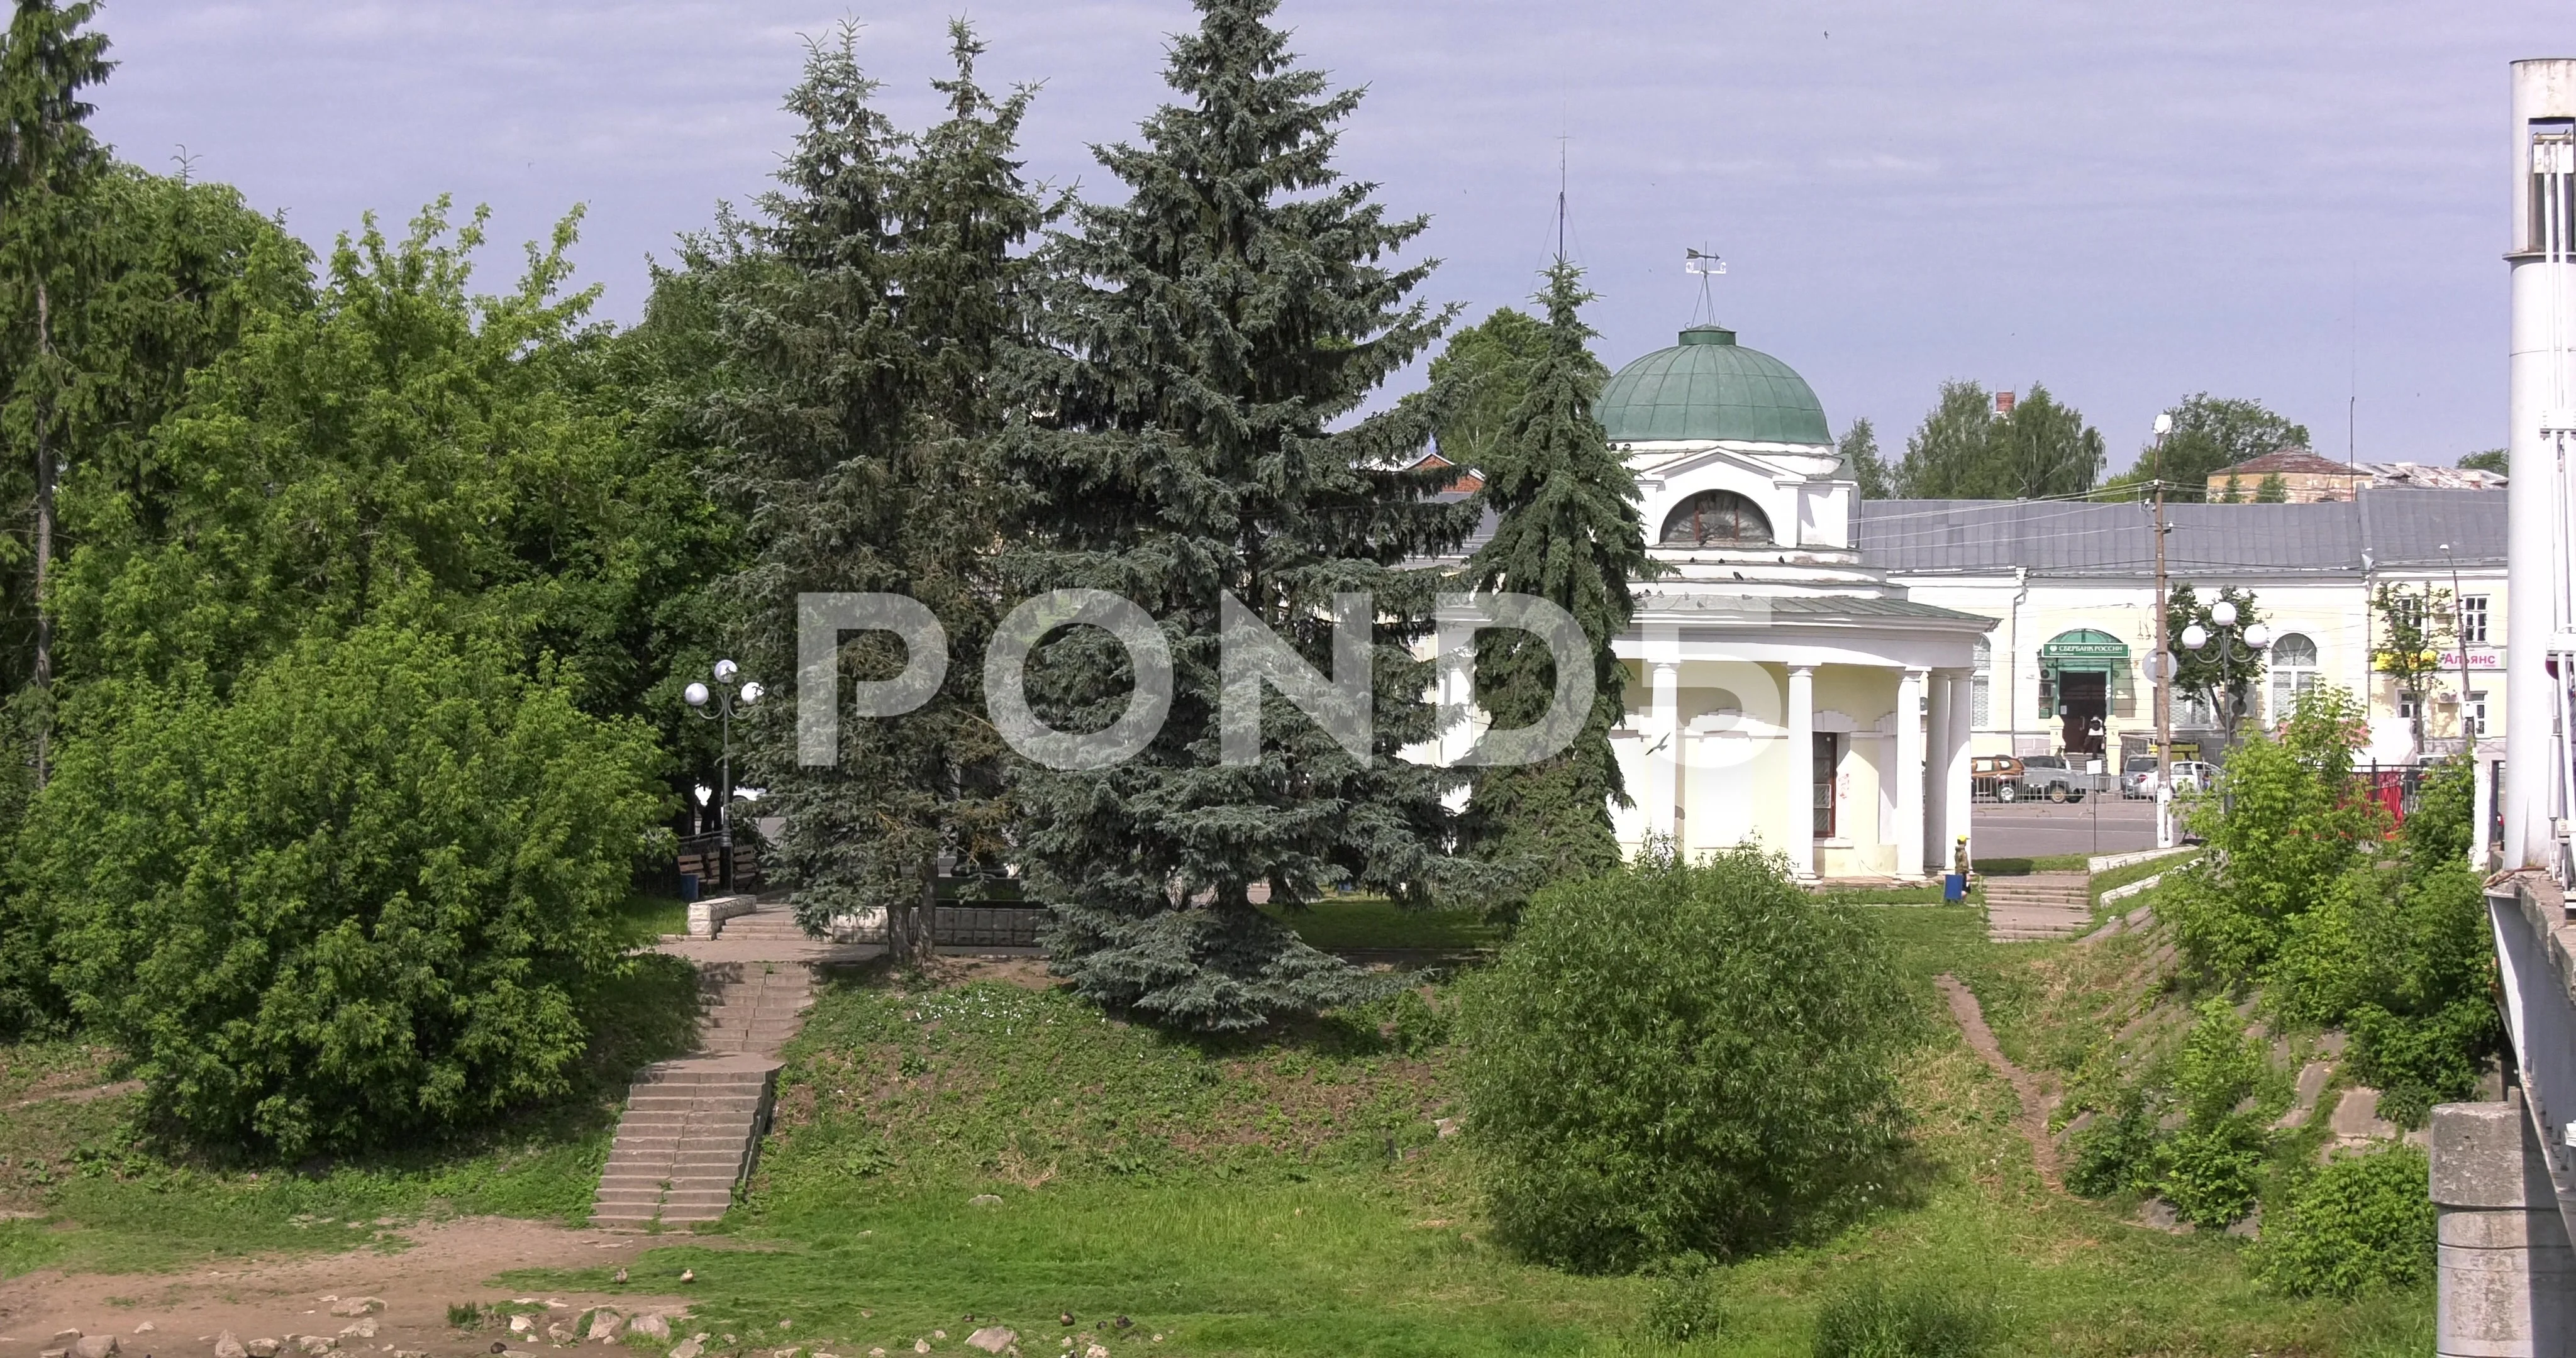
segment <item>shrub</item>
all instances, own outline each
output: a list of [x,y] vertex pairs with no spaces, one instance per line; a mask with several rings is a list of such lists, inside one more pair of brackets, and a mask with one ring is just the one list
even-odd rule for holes
[[2157,1189],[2181,1219],[2203,1227],[2223,1227],[2244,1217],[2257,1202],[2271,1138],[2262,1103],[2246,1106],[2263,1085],[2270,1070],[2262,1044],[2246,1034],[2242,1020],[2224,1000],[2210,999],[2198,1006],[2198,1017],[2175,1063],[2173,1094],[2183,1114],[2183,1125],[2160,1149]]
[[1692,1253],[1670,1263],[1651,1295],[1643,1317],[1643,1328],[1650,1337],[1668,1343],[1681,1344],[1712,1339],[1724,1332],[1726,1317],[1723,1304],[1704,1257]]
[[2376,843],[2386,820],[2374,802],[2354,795],[2351,778],[2352,748],[2361,713],[2348,694],[2327,685],[2303,693],[2277,740],[2257,733],[2232,752],[2220,786],[2224,796],[2204,798],[2192,814],[2192,828],[2206,838],[2211,853],[2173,877],[2159,893],[2158,912],[2170,924],[2179,947],[2197,964],[2231,980],[2248,978],[2274,955],[2286,923],[2314,909],[2325,892]]
[[284,1155],[361,1146],[471,1120],[562,1091],[586,1040],[579,1007],[618,952],[612,915],[661,798],[649,781],[656,755],[643,732],[581,714],[564,675],[516,673],[509,653],[392,625],[371,625],[336,641],[308,640],[245,673],[227,702],[196,689],[107,680],[86,690],[69,718],[57,776],[36,801],[20,866],[58,925],[59,973],[80,1017],[132,1057],[156,1111],[206,1141],[259,1144]]
[[2494,964],[2479,876],[2465,861],[2468,773],[2456,760],[2428,776],[2393,863],[2349,869],[2309,915],[2291,922],[2277,957],[2265,974],[2273,1007],[2290,1021],[2346,1027],[2352,1035],[2352,1073],[2382,1091],[2381,1109],[2403,1125],[2418,1125],[2435,1102],[2468,1096],[2501,1035],[2491,998]]
[[2268,1284],[2293,1295],[2325,1294],[2346,1299],[2376,1288],[2413,1288],[2430,1278],[2435,1259],[2436,1212],[2429,1198],[2428,1161],[2422,1150],[2402,1144],[2368,1155],[2335,1159],[2302,1178],[2266,1220],[2263,1238],[2255,1251],[2255,1270]]
[[2160,1171],[2162,1138],[2158,1125],[2160,1104],[2152,1103],[2144,1083],[2124,1089],[2114,1107],[2073,1138],[2074,1161],[2067,1173],[2068,1188],[2082,1196],[2103,1197],[2125,1192],[2153,1190]]
[[1991,1296],[1922,1282],[1892,1289],[1874,1276],[1830,1296],[1819,1311],[1813,1352],[1816,1358],[1971,1358],[1992,1348],[2001,1325]]
[[1518,934],[1489,967],[1463,982],[1459,1034],[1468,1133],[1482,1150],[1491,1210],[1501,1239],[1534,1257],[1582,1269],[1622,1268],[1692,1250],[1723,1257],[1781,1239],[1868,1200],[1903,1134],[1892,1061],[1915,1031],[1914,1013],[1875,928],[1855,910],[1813,899],[1790,880],[1785,863],[1743,849],[1689,865],[1657,864],[1552,886],[1535,895]]

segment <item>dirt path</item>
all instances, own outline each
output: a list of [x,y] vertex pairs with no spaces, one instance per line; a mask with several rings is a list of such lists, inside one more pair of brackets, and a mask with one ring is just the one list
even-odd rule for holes
[[[330,1298],[381,1298],[376,1335],[339,1340],[349,1357],[403,1348],[445,1358],[487,1353],[497,1334],[490,1328],[467,1340],[445,1324],[449,1303],[506,1301],[522,1295],[492,1281],[497,1273],[520,1269],[616,1268],[666,1240],[642,1235],[568,1229],[541,1222],[496,1218],[466,1218],[402,1230],[412,1247],[397,1253],[366,1251],[319,1256],[229,1261],[170,1275],[32,1273],[0,1284],[0,1358],[36,1354],[61,1330],[117,1335],[126,1354],[211,1358],[215,1337],[228,1329],[243,1341],[307,1333],[338,1336],[353,1318],[332,1315]],[[634,1287],[602,1292],[550,1291],[534,1295],[566,1326],[585,1308],[606,1303],[629,1313],[684,1308],[686,1296],[641,1290],[676,1286],[676,1278],[636,1278]]]
[[1946,972],[1935,978],[1971,1049],[2014,1088],[2020,1106],[2014,1121],[2031,1148],[2040,1177],[2053,1190],[2064,1191],[2055,1145],[2046,1125],[2050,1108],[2035,1079],[2007,1058],[1983,1017],[1981,1006],[1973,993]]

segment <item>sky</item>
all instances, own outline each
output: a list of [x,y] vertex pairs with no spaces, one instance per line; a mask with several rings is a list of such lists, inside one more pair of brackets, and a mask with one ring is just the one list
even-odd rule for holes
[[[1279,14],[1305,64],[1369,92],[1341,142],[1341,165],[1397,211],[1430,215],[1418,252],[1442,260],[1424,295],[1473,319],[1526,300],[1555,249],[1561,156],[1570,254],[1589,271],[1601,356],[1614,367],[1672,341],[1701,303],[1682,252],[1704,246],[1729,261],[1710,289],[1717,318],[1809,379],[1838,432],[1865,416],[1892,457],[1948,379],[2025,392],[2041,383],[2106,433],[2113,470],[2134,459],[2158,410],[2195,391],[2260,400],[2307,426],[2320,453],[2440,463],[2505,441],[2507,62],[2576,51],[2566,0],[2434,4],[2325,0],[1679,3],[1674,0],[1285,0]],[[109,0],[99,20],[121,65],[98,95],[97,127],[129,161],[229,181],[320,248],[371,210],[394,226],[441,193],[494,211],[482,281],[499,292],[521,266],[519,248],[577,204],[587,212],[575,258],[612,322],[641,314],[651,257],[764,189],[795,129],[779,106],[812,37],[852,19],[888,112],[906,126],[932,121],[952,13],[982,29],[988,83],[1041,85],[1024,140],[1031,175],[1094,198],[1118,193],[1087,148],[1126,137],[1160,101],[1166,36],[1194,23],[1181,0],[1008,0],[869,8],[819,1]]]

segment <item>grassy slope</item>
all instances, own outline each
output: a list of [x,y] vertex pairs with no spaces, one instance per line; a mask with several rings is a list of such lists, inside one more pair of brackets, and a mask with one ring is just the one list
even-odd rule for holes
[[2169,1236],[2129,1224],[2118,1209],[2048,1195],[2011,1127],[2012,1095],[1937,1018],[1931,975],[1998,965],[1967,908],[1879,911],[1925,1004],[1927,1043],[1904,1077],[1921,1122],[1923,1171],[1876,1217],[1819,1244],[1731,1265],[1717,1274],[1730,1321],[1720,1341],[1672,1350],[1639,1334],[1651,1280],[1577,1277],[1520,1264],[1482,1240],[1467,1139],[1439,1140],[1445,1049],[1371,1015],[1326,1022],[1266,1044],[1185,1042],[1103,1018],[1062,994],[985,980],[949,990],[911,989],[888,975],[850,975],[825,993],[784,1077],[781,1120],[745,1206],[727,1224],[758,1252],[675,1243],[641,1262],[630,1286],[666,1287],[683,1266],[696,1269],[701,1328],[751,1339],[792,1318],[796,1337],[847,1354],[998,1316],[1050,1352],[1060,1310],[1088,1324],[1124,1312],[1162,1345],[1105,1339],[1112,1352],[1251,1355],[1621,1353],[1805,1354],[1818,1301],[1860,1271],[1934,1278],[1992,1291],[2012,1323],[2011,1352],[2054,1355],[2278,1352],[2364,1354],[2412,1341],[2428,1309],[2415,1297],[2350,1308],[2269,1298],[2247,1281],[2233,1239]]
[[162,1270],[209,1257],[264,1251],[320,1251],[387,1241],[378,1219],[486,1213],[578,1221],[586,1216],[629,1074],[637,1066],[686,1047],[695,980],[674,958],[640,958],[624,977],[608,986],[593,1014],[600,1039],[561,1102],[450,1144],[298,1166],[210,1161],[147,1135],[142,1097],[129,1092],[80,1102],[29,1097],[96,1087],[115,1077],[111,1052],[63,1043],[0,1048],[0,1207],[44,1212],[44,1218],[0,1220],[0,1277],[48,1266],[107,1271]]
[[[2011,1127],[2012,1097],[1940,1020],[1929,978],[1950,969],[1988,992],[2006,1045],[2041,1066],[2048,1044],[2093,1051],[2079,992],[2110,974],[2041,976],[2030,964],[2073,950],[1986,945],[1970,908],[1871,911],[1896,943],[1925,1008],[1927,1042],[1904,1076],[1921,1128],[1922,1170],[1879,1215],[1819,1244],[1732,1264],[1715,1275],[1729,1319],[1720,1340],[1677,1350],[1643,1339],[1637,1325],[1657,1286],[1651,1280],[1576,1277],[1520,1264],[1482,1240],[1467,1138],[1440,1140],[1430,1119],[1447,1113],[1438,1023],[1391,1010],[1328,1020],[1268,1042],[1188,1042],[1104,1018],[1059,993],[996,981],[914,990],[883,974],[848,974],[827,989],[785,1072],[780,1120],[727,1248],[674,1240],[635,1267],[630,1288],[663,1290],[694,1266],[702,1326],[749,1348],[792,1318],[794,1339],[856,1354],[948,1328],[954,1352],[968,1313],[1007,1320],[1042,1353],[1063,1309],[1090,1323],[1126,1312],[1140,1328],[1103,1337],[1112,1353],[1314,1355],[1711,1353],[1803,1355],[1819,1300],[1860,1273],[1929,1277],[1991,1291],[2012,1323],[2008,1351],[2030,1354],[2387,1354],[2427,1348],[2423,1297],[2346,1308],[2265,1297],[2245,1279],[2234,1240],[2147,1232],[2108,1207],[2050,1196]],[[25,1150],[0,1167],[0,1199],[47,1208],[52,1222],[0,1222],[0,1272],[53,1263],[92,1269],[161,1269],[220,1252],[387,1243],[375,1220],[474,1210],[556,1218],[580,1212],[605,1143],[610,1077],[664,1035],[603,1058],[581,1101],[472,1144],[301,1175],[180,1165],[132,1144],[133,1099],[15,1106],[32,1092],[95,1081],[103,1054],[63,1046],[0,1051],[0,1135]],[[628,1033],[683,993],[656,973],[626,991]],[[1423,944],[1351,908],[1371,946]]]

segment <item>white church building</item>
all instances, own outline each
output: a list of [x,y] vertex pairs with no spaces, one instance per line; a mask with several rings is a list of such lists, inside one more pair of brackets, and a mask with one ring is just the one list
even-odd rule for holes
[[1992,619],[1919,601],[1861,560],[1856,483],[1845,478],[1820,401],[1797,372],[1718,326],[1695,326],[1670,347],[1631,361],[1608,382],[1595,413],[1637,476],[1643,521],[1664,576],[1638,585],[1635,625],[1615,646],[1631,670],[1627,713],[1612,734],[1633,807],[1616,813],[1618,837],[1632,854],[1654,835],[1688,856],[1750,841],[1781,852],[1803,878],[1919,877],[1945,869],[1953,843],[1969,833],[1971,677]]

